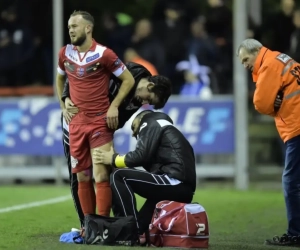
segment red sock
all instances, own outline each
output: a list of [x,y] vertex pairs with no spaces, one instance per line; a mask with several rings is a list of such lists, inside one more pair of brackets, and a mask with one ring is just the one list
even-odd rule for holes
[[91,186],[90,191],[91,189],[91,195],[93,199],[92,198],[93,211],[97,210],[96,209],[96,196],[94,184],[93,180],[90,180],[90,184]]
[[78,194],[82,210],[84,214],[84,215],[91,214],[95,214],[95,208],[96,204],[95,199],[96,199],[95,195],[95,191],[92,180],[88,181],[90,182],[79,182],[78,185]]
[[111,188],[109,182],[102,182],[100,183],[96,183],[96,201],[98,210],[98,214],[104,216],[109,216],[110,214],[111,207],[112,201],[112,193]]

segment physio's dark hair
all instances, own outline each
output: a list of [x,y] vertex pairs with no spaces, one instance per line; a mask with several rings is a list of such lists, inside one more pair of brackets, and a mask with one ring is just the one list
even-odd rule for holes
[[167,77],[160,75],[156,75],[154,76],[150,76],[146,79],[150,82],[154,83],[154,85],[150,90],[149,88],[149,92],[153,92],[158,98],[158,102],[155,106],[154,104],[154,109],[159,109],[164,107],[170,96],[172,92],[172,86],[171,82]]

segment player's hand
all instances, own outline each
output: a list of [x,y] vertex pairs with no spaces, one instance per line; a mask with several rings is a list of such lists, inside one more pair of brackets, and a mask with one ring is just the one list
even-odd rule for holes
[[66,109],[69,113],[74,114],[74,115],[78,113],[79,109],[77,108],[69,97],[68,97],[66,98],[65,99],[65,105]]
[[64,109],[62,110],[63,116],[65,119],[67,124],[69,124],[72,118],[75,114],[73,114],[67,111],[69,110],[66,109]]
[[111,165],[112,163],[112,159],[114,152],[113,148],[111,147],[110,151],[106,151],[99,149],[95,149],[93,152],[93,162],[96,164],[100,164]]
[[106,119],[107,117],[107,124],[110,129],[112,129],[116,130],[118,127],[118,112],[119,114],[118,108],[114,106],[110,106],[107,112]]

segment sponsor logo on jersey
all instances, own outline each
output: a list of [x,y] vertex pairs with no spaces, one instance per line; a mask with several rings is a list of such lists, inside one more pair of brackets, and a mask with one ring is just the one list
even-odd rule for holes
[[73,61],[77,62],[78,61],[76,57],[75,57],[71,54],[68,55],[70,59],[71,58]]
[[86,62],[88,63],[100,57],[100,54],[98,53],[94,55],[86,58]]

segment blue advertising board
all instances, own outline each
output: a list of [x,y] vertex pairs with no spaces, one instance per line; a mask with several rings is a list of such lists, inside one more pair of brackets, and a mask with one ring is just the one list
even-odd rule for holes
[[[5,99],[0,101],[0,155],[11,154],[58,156],[63,155],[62,142],[61,140],[62,136],[60,118],[61,112],[58,103],[54,98],[37,98]],[[165,107],[162,111],[168,114],[174,122],[174,124],[185,136],[189,141],[197,154],[230,154],[234,152],[234,103],[231,99],[205,101],[171,98]],[[114,144],[118,153],[125,153],[135,148],[136,141],[131,136],[131,119],[126,123],[124,127],[115,133]]]

